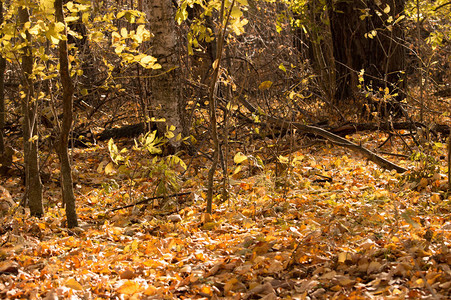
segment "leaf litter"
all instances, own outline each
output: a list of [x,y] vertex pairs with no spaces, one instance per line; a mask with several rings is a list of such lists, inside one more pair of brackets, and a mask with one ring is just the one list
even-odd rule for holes
[[[202,170],[186,179],[183,191],[191,191],[190,196],[173,199],[170,204],[156,202],[111,212],[115,208],[152,195],[153,179],[141,179],[138,184],[119,179],[110,169],[106,174],[99,174],[99,164],[107,165],[108,154],[102,145],[94,149],[74,150],[77,197],[80,228],[64,229],[64,210],[56,203],[59,198],[56,183],[47,193],[48,205],[45,219],[34,219],[19,209],[9,216],[4,216],[1,228],[0,271],[0,298],[11,299],[23,298],[32,299],[251,299],[445,299],[451,297],[451,235],[450,196],[438,189],[444,179],[440,176],[423,178],[412,183],[400,175],[381,170],[361,157],[351,155],[342,149],[327,146],[304,149],[293,154],[296,163],[277,178],[272,170],[276,167],[268,165],[257,173],[246,170],[245,155],[240,152],[238,159],[243,168],[231,176],[228,202],[215,201],[214,214],[206,215],[203,188],[207,170]],[[13,180],[4,184],[11,191],[21,194]],[[197,166],[205,165],[205,161],[199,160]],[[399,161],[407,167],[410,161]]]

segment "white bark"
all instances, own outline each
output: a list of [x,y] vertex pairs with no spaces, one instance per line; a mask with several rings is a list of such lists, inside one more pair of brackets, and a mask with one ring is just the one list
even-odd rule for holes
[[[180,79],[179,60],[177,49],[178,44],[175,17],[175,8],[172,1],[168,0],[145,0],[145,9],[150,25],[150,29],[154,36],[151,41],[151,54],[158,59],[158,63],[162,66],[162,69],[158,70],[153,74],[158,76],[151,78],[152,106],[154,110],[154,116],[159,119],[164,118],[166,122],[158,123],[158,130],[164,133],[172,124],[177,129],[173,132],[176,136],[183,131],[183,107],[180,89]],[[171,147],[178,148],[181,143],[174,138],[170,140]]]

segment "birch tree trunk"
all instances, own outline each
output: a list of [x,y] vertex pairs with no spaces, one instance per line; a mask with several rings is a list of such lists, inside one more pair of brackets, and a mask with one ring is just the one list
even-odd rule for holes
[[150,24],[150,29],[154,36],[151,42],[151,54],[158,59],[158,62],[163,68],[152,72],[153,75],[150,79],[150,84],[152,96],[152,100],[153,116],[158,119],[165,119],[165,122],[158,122],[157,125],[159,131],[164,134],[172,125],[176,128],[173,132],[176,136],[169,140],[170,146],[176,149],[180,147],[180,141],[175,138],[185,130],[183,115],[184,107],[181,95],[181,86],[179,65],[178,44],[175,17],[176,8],[174,6],[173,1],[163,0],[144,0],[146,14]]
[[[0,60],[0,157],[1,159],[4,154],[5,150],[5,144],[3,135],[4,125],[5,127],[6,111],[4,93],[4,78],[6,66],[6,60],[1,55]],[[1,1],[0,4],[0,24],[2,24],[4,19],[3,14],[3,1]],[[2,160],[0,160],[0,165],[2,162]]]

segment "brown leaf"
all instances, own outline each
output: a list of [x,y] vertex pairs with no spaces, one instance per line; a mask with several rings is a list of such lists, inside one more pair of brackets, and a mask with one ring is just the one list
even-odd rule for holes
[[18,274],[19,268],[20,267],[19,264],[13,261],[5,261],[7,262],[3,262],[0,266],[0,274]]
[[175,214],[171,215],[167,217],[169,221],[174,222],[174,223],[182,221],[182,219],[180,215],[178,214]]
[[42,299],[44,300],[58,300],[58,297],[55,291],[56,290],[51,289],[53,290],[51,290],[46,294],[45,298]]
[[272,293],[274,293],[274,290],[271,284],[272,283],[267,282],[263,284],[261,284],[251,289],[248,294],[253,295],[261,295],[259,296],[266,295]]
[[367,270],[367,274],[375,273],[379,272],[382,267],[382,266],[379,262],[375,261],[371,262],[368,266]]
[[128,268],[126,269],[119,274],[119,277],[122,279],[131,279],[135,277],[136,277],[136,273],[132,269]]

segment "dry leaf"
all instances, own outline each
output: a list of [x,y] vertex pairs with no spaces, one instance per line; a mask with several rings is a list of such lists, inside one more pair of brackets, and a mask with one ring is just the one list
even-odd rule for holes
[[136,282],[131,280],[127,280],[120,286],[116,289],[117,293],[121,294],[130,295],[137,293],[140,289],[140,287],[139,283]]
[[75,290],[83,290],[83,288],[80,283],[79,283],[73,278],[68,279],[65,283],[65,286],[71,288]]

